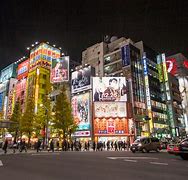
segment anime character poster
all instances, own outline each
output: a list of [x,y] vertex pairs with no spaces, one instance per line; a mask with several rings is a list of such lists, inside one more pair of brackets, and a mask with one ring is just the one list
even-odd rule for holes
[[72,97],[72,108],[74,120],[78,126],[78,129],[76,130],[89,130],[90,128],[90,115],[89,111],[90,113],[89,102],[89,93],[87,93],[78,95]]

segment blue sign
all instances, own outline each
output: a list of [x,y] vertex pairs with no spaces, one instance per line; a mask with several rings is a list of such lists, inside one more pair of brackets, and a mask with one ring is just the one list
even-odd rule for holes
[[147,75],[148,73],[147,60],[145,52],[143,55],[142,62],[143,60],[143,65],[144,75]]
[[0,93],[0,111],[2,111],[3,105],[3,99],[4,93],[2,93],[4,92]]
[[124,67],[130,65],[130,49],[129,45],[124,45],[126,46],[121,47],[121,51],[122,65]]

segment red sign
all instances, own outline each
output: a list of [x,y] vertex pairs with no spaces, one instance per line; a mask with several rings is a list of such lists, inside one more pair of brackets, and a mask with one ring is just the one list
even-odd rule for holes
[[104,136],[113,135],[127,135],[129,133],[128,130],[128,120],[125,118],[95,118],[94,121],[94,134],[96,135],[100,135],[98,136],[103,135]]
[[188,70],[188,60],[184,60],[184,65]]
[[167,69],[168,73],[172,73],[170,74],[175,75],[177,72],[177,63],[175,58],[169,58],[171,59],[167,59],[166,62]]
[[18,65],[17,72],[17,79],[19,80],[23,78],[27,77],[29,68],[29,59],[25,61]]

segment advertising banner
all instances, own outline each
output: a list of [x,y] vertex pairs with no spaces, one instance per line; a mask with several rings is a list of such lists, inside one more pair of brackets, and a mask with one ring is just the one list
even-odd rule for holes
[[93,80],[93,100],[94,102],[99,101],[127,101],[127,92],[126,81],[125,77],[101,77],[103,78],[98,77],[94,77]]
[[94,134],[99,136],[103,135],[107,136],[105,135],[125,135],[129,133],[128,130],[128,122],[126,118],[95,118],[94,121]]
[[12,78],[11,77],[9,86],[8,99],[7,114],[7,118],[10,118],[13,112],[13,110],[15,102],[15,95],[16,91],[14,90],[16,90],[15,86],[16,88],[17,79]]
[[23,78],[27,77],[29,69],[29,59],[25,61],[18,65],[17,72],[17,79],[19,80]]
[[22,98],[23,100],[26,94],[25,90],[26,92],[26,85],[27,79],[25,78],[20,80],[19,80],[16,85],[16,99],[20,98],[20,101]]
[[72,93],[76,93],[82,91],[87,90],[91,88],[91,75],[92,77],[91,67],[89,66],[87,67],[86,67],[77,71],[73,72],[72,75],[71,81],[72,85],[71,90],[72,88]]
[[166,62],[167,72],[173,74],[171,75],[175,75],[177,72],[177,66],[178,66],[175,58],[169,58],[171,59],[167,59]]
[[30,63],[29,70],[31,71],[37,67],[37,66],[46,67],[44,68],[49,68],[51,67],[51,63],[53,59],[61,58],[60,57],[61,52],[60,50],[49,45],[45,43],[42,43],[40,44],[31,50],[30,55],[30,61],[29,65]]
[[3,109],[3,103],[4,93],[2,91],[0,94],[0,111],[4,110]]
[[127,117],[127,113],[126,104],[125,102],[95,102],[94,105],[94,109],[95,117],[101,118],[102,117],[111,117],[115,118],[120,117]]
[[130,65],[130,49],[129,45],[124,45],[126,46],[121,47],[121,51],[122,63],[123,68],[124,67]]
[[8,66],[2,70],[1,71],[1,75],[0,82],[4,82],[9,79],[13,76],[13,64],[12,64]]
[[62,57],[57,59],[53,59],[52,62],[51,71],[51,75],[50,77],[51,83],[60,83],[65,81],[69,81],[69,56],[64,56],[66,57]]
[[85,130],[89,130],[90,128],[90,110],[89,103],[90,105],[89,101],[90,101],[89,97],[89,93],[87,93],[78,95],[72,97],[72,109],[74,120],[78,126],[78,131]]

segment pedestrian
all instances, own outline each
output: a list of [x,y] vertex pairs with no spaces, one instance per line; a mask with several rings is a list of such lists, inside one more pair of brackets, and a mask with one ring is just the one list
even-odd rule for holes
[[107,151],[111,150],[110,149],[110,141],[107,141]]
[[130,145],[130,140],[128,136],[127,140],[127,144],[126,142],[127,146],[127,151],[129,151]]
[[113,149],[114,144],[112,140],[111,145],[111,150],[113,150]]
[[115,150],[116,151],[118,151],[118,146],[116,140],[114,144]]
[[93,146],[92,144],[93,151],[95,151],[96,145],[95,141],[93,141]]
[[7,153],[8,144],[8,140],[6,139],[5,141],[2,149],[3,149],[5,154]]
[[27,149],[25,139],[23,139],[22,144],[22,150],[26,150],[24,151],[27,152]]
[[41,141],[39,139],[36,146],[37,152],[41,151],[40,146],[41,148]]
[[50,151],[54,152],[54,144],[53,139],[51,139],[50,144],[50,149],[48,150],[52,150]]
[[57,151],[59,151],[59,141],[56,142]]
[[75,150],[74,149],[74,144],[71,140],[70,144],[71,148],[71,151]]
[[13,153],[15,153],[17,148],[17,144],[16,139],[14,139],[13,146],[12,145],[13,151]]
[[79,142],[79,151],[81,151],[82,147],[82,145],[80,141]]
[[106,147],[106,142],[104,140],[103,144],[103,148],[105,151]]
[[88,148],[87,143],[86,141],[84,144],[84,148],[86,152]]
[[90,144],[89,140],[87,144],[88,150],[89,152],[90,149]]

